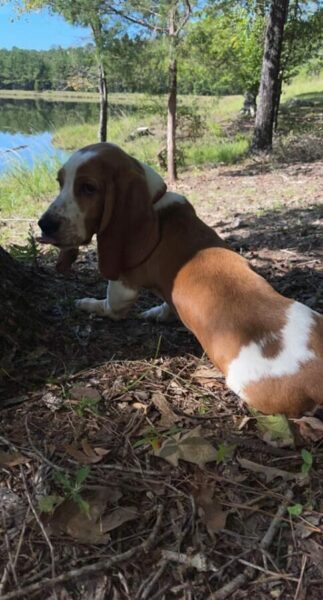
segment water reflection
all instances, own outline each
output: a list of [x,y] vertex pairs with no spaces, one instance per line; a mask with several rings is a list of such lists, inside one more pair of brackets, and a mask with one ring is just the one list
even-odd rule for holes
[[18,132],[28,134],[32,134],[47,131],[53,132],[56,128],[69,124],[78,123],[90,123],[98,121],[98,106],[96,103],[78,102],[62,102],[26,99],[22,100],[0,98],[0,131],[14,134]]
[[67,152],[53,146],[52,141],[52,134],[57,128],[67,124],[94,123],[98,121],[98,107],[96,103],[66,102],[56,102],[40,100],[23,100],[0,98],[0,173],[8,169],[14,162],[18,161],[31,166],[35,158],[45,160],[49,157],[55,156],[62,161],[66,159]]

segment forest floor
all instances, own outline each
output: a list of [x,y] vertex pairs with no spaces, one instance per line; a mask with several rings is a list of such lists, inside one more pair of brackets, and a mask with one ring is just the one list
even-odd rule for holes
[[[321,484],[323,475],[323,422],[317,417],[290,421],[252,415],[226,387],[222,375],[212,368],[195,339],[179,322],[168,325],[140,322],[135,313],[157,301],[146,292],[125,322],[113,322],[79,313],[74,307],[74,299],[85,296],[104,297],[105,285],[97,271],[94,245],[82,253],[68,279],[54,272],[55,251],[18,246],[22,236],[26,237],[26,224],[8,223],[10,239],[17,241],[16,254],[25,259],[15,283],[24,316],[23,321],[8,323],[0,386],[1,400],[0,502],[1,506],[0,599],[115,600],[180,600],[243,599],[321,600],[323,582],[323,501]],[[258,158],[235,165],[182,173],[177,190],[191,198],[199,214],[281,292],[323,312],[322,254],[323,162],[292,162],[276,166],[268,159]]]

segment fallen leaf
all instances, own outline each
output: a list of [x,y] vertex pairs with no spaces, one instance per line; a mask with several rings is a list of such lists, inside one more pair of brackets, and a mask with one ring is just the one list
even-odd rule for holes
[[[126,522],[137,518],[138,514],[137,509],[131,506],[113,508],[106,514],[108,506],[118,501],[122,495],[121,491],[117,488],[111,488],[105,487],[92,490],[85,490],[80,497],[82,502],[71,499],[66,499],[56,508],[52,516],[47,517],[46,524],[51,533],[67,534],[82,543],[100,544],[105,543],[109,540],[108,532],[118,527]],[[83,510],[85,505],[87,505],[87,511]]]
[[149,407],[145,404],[141,402],[134,402],[133,404],[132,402],[132,407],[137,410],[141,410],[145,413],[143,414],[147,414],[148,408]]
[[300,434],[304,440],[309,441],[318,441],[323,439],[323,423],[319,418],[309,416],[305,416],[299,419],[294,419],[294,423],[298,425]]
[[107,449],[99,447],[94,447],[94,450],[97,455],[103,457],[109,454],[112,451],[109,449]]
[[223,374],[219,370],[214,367],[209,367],[205,365],[201,365],[196,368],[191,377],[196,380],[199,384],[208,387],[213,387],[218,384],[218,379],[223,378]]
[[264,415],[253,409],[249,408],[250,411],[256,419],[256,424],[258,429],[263,435],[263,439],[268,443],[275,442],[274,445],[282,447],[295,445],[294,437],[288,420],[286,416],[281,414],[273,415]]
[[138,512],[135,506],[124,506],[115,509],[107,515],[103,517],[101,523],[101,527],[104,532],[108,532],[118,527],[124,523],[136,519],[138,516]]
[[30,458],[26,457],[21,454],[17,452],[8,453],[3,451],[0,451],[0,465],[3,466],[11,467],[23,464],[30,462]]
[[73,386],[69,389],[69,394],[71,398],[76,400],[80,400],[85,398],[93,400],[100,400],[101,396],[97,389],[95,388],[77,385]]
[[309,537],[314,533],[320,533],[321,531],[320,527],[322,519],[321,515],[317,516],[312,514],[308,514],[304,512],[302,516],[302,520],[296,524],[295,529],[297,534],[301,539],[305,539]]
[[66,445],[64,448],[67,453],[78,462],[82,464],[94,464],[100,462],[104,456],[108,454],[110,450],[106,450],[102,448],[92,448],[86,440],[82,440],[81,444],[84,451],[79,450],[75,446],[71,445]]
[[120,507],[115,509],[105,516],[97,515],[91,511],[91,504],[89,518],[84,511],[75,509],[77,510],[67,524],[66,533],[80,542],[85,543],[90,543],[99,544],[106,543],[109,539],[108,532],[119,527],[124,523],[137,518],[138,513],[135,507]]
[[214,492],[214,487],[209,485],[201,488],[197,495],[195,495],[195,499],[198,509],[198,513],[205,525],[207,530],[211,537],[217,532],[225,527],[228,512],[222,510],[222,506],[217,500],[213,498]]
[[168,427],[174,425],[174,423],[181,419],[180,417],[174,413],[169,404],[165,396],[161,392],[157,392],[152,395],[152,402],[157,409],[162,415],[159,424],[164,427]]
[[308,475],[303,473],[295,473],[286,471],[273,467],[271,467],[256,463],[247,459],[241,458],[237,458],[240,465],[247,470],[265,475],[267,483],[271,481],[277,477],[281,477],[286,481],[291,480],[295,480],[300,484],[304,484],[308,482]]
[[314,564],[323,578],[323,546],[312,539],[308,539],[303,542],[306,550],[310,554],[311,560],[311,564]]
[[217,451],[210,442],[201,436],[201,428],[199,425],[197,428],[183,435],[179,433],[166,439],[159,448],[154,448],[154,454],[166,460],[176,467],[179,459],[196,464],[203,468],[207,462],[216,461]]

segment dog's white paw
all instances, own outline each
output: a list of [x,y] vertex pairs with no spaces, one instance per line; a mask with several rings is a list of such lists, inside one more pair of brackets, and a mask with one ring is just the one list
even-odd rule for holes
[[103,317],[107,317],[113,320],[120,320],[125,318],[125,314],[121,311],[116,312],[111,309],[106,299],[102,300],[98,300],[94,298],[83,298],[75,301],[75,306],[79,309],[90,314]]
[[139,317],[142,319],[159,322],[168,322],[174,319],[175,315],[167,303],[163,303],[163,304],[153,307],[147,310],[140,313]]

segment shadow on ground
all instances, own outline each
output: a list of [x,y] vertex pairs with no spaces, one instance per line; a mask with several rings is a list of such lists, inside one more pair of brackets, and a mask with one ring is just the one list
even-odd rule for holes
[[250,261],[254,268],[268,280],[279,291],[285,295],[300,300],[312,307],[323,312],[323,205],[318,204],[305,208],[299,208],[268,211],[261,215],[247,214],[238,215],[233,223],[219,223],[219,230],[233,249],[241,253]]
[[[70,278],[66,279],[54,272],[53,257],[48,264],[43,263],[24,280],[23,298],[27,303],[23,308],[27,316],[20,327],[24,334],[16,344],[9,339],[1,361],[0,391],[2,400],[18,395],[23,397],[46,383],[55,382],[84,369],[90,369],[110,361],[152,360],[156,356],[165,358],[189,356],[201,357],[202,351],[195,339],[179,322],[169,325],[151,324],[139,320],[136,313],[159,301],[151,294],[144,292],[126,322],[118,322],[97,318],[92,319],[75,309],[74,300],[83,296],[104,297],[106,286],[96,270],[95,251],[88,251],[82,254]],[[306,209],[293,209],[267,212],[257,217],[253,214],[238,215],[234,222],[222,222],[217,229],[226,239],[232,248],[244,255],[256,270],[266,278],[281,293],[299,300],[314,308],[323,311],[322,242],[323,236],[322,223],[323,205],[315,205]],[[37,320],[28,320],[28,314],[33,306],[37,307]],[[10,329],[9,338],[14,335]]]

